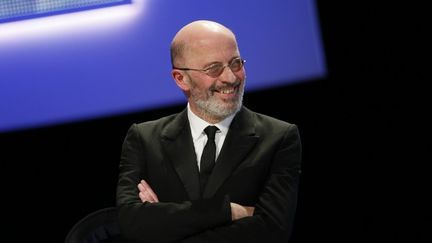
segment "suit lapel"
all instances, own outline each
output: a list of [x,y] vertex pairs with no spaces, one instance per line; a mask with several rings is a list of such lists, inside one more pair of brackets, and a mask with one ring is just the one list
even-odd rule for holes
[[163,147],[168,157],[171,161],[191,200],[197,199],[200,197],[199,174],[193,142],[187,117],[187,112],[185,109],[162,131],[162,141]]
[[255,120],[251,111],[243,107],[238,113],[232,122],[223,146],[212,173],[205,189],[203,197],[206,198],[212,197],[216,193],[218,189],[245,157],[255,144],[259,138],[255,133]]

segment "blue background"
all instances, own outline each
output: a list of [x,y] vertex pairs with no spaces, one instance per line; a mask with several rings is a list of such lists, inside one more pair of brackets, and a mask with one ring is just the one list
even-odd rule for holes
[[[51,37],[34,41],[24,35],[18,40],[0,40],[0,132],[32,127],[37,127],[78,120],[134,112],[178,103],[186,100],[170,77],[170,67],[169,47],[174,34],[185,24],[198,19],[208,19],[220,22],[230,28],[236,33],[242,57],[247,60],[246,69],[248,78],[245,92],[322,77],[326,72],[324,57],[315,6],[312,0],[270,1],[241,1],[221,0],[210,4],[206,1],[193,0],[179,1],[157,0],[141,0],[141,10],[137,17],[132,20],[109,27],[110,21],[102,28],[90,25],[82,30],[69,31],[66,27],[60,31],[50,33]],[[33,20],[27,20],[26,25],[31,25]],[[0,28],[5,27],[10,23],[2,23]]]

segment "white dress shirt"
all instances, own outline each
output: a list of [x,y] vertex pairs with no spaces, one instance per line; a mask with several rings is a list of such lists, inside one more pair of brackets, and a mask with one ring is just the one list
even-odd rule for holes
[[236,113],[229,116],[220,122],[215,124],[211,124],[197,116],[191,110],[188,102],[187,109],[188,118],[192,135],[195,152],[198,164],[198,168],[200,169],[200,162],[204,147],[208,139],[206,134],[205,134],[204,130],[207,126],[212,125],[216,126],[219,130],[217,131],[215,136],[216,152],[216,159],[215,157],[216,162],[227,134],[231,123]]

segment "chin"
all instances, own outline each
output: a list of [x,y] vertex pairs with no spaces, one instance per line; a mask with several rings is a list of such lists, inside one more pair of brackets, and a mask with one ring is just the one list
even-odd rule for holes
[[226,117],[238,111],[241,105],[238,104],[240,103],[235,102],[237,103],[232,103],[220,105],[217,110],[218,110],[219,115],[223,117]]

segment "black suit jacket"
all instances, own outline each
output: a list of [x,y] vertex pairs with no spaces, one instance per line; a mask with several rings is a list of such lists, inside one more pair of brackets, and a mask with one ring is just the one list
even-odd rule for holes
[[[131,125],[123,144],[117,192],[117,203],[119,211],[120,226],[124,235],[130,239],[141,242],[286,242],[290,234],[295,213],[301,158],[301,145],[298,130],[295,125],[253,112],[243,107],[234,118],[202,197],[200,196],[199,173],[186,111],[154,121]],[[145,179],[158,196],[160,203],[143,203],[139,200],[137,185],[141,179]],[[255,207],[254,215],[235,221],[231,221],[230,201],[243,205]]]

